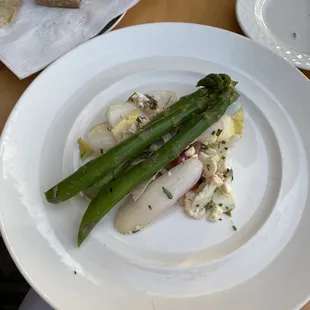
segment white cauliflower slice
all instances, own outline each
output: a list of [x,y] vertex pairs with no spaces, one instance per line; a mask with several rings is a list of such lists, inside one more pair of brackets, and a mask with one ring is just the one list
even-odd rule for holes
[[213,146],[213,150],[217,153],[218,159],[218,164],[217,168],[218,172],[223,173],[225,173],[228,168],[228,160],[229,150],[225,143],[221,142]]
[[198,157],[199,159],[203,164],[204,170],[203,175],[207,178],[215,174],[218,168],[216,159],[217,156],[209,155],[204,154],[206,153],[200,152]]
[[231,210],[235,208],[235,202],[232,193],[225,193],[220,187],[220,189],[216,191],[212,197],[212,202],[220,207],[221,207],[224,212]]
[[222,216],[223,212],[223,209],[217,205],[214,204],[210,211],[210,212],[207,219],[208,219],[208,221],[212,222],[216,222],[220,220]]
[[206,154],[204,155],[212,156],[213,159],[217,162],[219,161],[219,157],[216,149],[209,147],[207,149],[202,151],[201,153]]
[[194,209],[192,206],[193,201],[186,197],[185,196],[184,203],[184,209],[187,214],[191,217],[195,218],[196,219],[201,219],[205,216],[206,210],[206,209],[205,205],[197,205]]
[[202,142],[206,145],[212,144],[216,143],[217,140],[217,136],[214,135],[210,135]]
[[206,212],[206,208],[204,206],[201,208],[192,209],[192,204],[197,194],[193,191],[189,191],[184,195],[182,200],[180,202],[184,205],[184,209],[187,214],[192,217],[196,219],[200,219],[203,218]]
[[231,185],[233,178],[233,170],[231,169],[227,169],[224,175],[225,175],[224,183],[221,187],[220,189],[225,193],[232,193]]
[[227,171],[228,167],[228,161],[227,156],[222,156],[220,159],[219,163],[218,164],[218,171],[221,173],[225,173]]
[[201,190],[192,201],[193,202],[188,201],[187,204],[185,200],[185,207],[184,209],[187,214],[192,217],[197,219],[201,219],[205,214],[206,210],[206,205],[210,202],[213,195],[215,191],[218,187],[222,186],[223,182],[220,178],[215,175],[213,175]]

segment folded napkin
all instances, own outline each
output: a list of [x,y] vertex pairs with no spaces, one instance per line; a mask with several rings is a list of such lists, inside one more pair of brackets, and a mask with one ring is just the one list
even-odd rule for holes
[[22,0],[21,5],[11,23],[0,29],[0,60],[21,79],[26,77],[44,68],[59,57],[75,47],[93,37],[101,31],[111,20],[124,12],[136,4],[140,0],[81,0],[81,9],[75,9],[49,8],[37,5],[35,0]]

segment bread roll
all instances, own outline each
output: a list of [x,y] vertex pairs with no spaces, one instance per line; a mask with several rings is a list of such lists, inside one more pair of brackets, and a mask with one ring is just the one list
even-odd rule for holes
[[79,8],[80,6],[80,0],[36,0],[37,4],[38,4],[42,6],[50,7],[67,8]]
[[7,24],[10,23],[13,18],[16,11],[20,4],[19,0],[0,0],[0,27],[2,27]]

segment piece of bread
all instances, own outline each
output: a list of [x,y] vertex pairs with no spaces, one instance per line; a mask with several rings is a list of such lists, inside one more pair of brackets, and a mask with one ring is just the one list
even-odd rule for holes
[[80,6],[80,0],[36,0],[37,4],[38,4],[42,6],[50,7],[67,8],[79,8]]
[[16,11],[20,4],[19,0],[0,0],[0,27],[2,27],[7,24],[10,23],[14,16]]

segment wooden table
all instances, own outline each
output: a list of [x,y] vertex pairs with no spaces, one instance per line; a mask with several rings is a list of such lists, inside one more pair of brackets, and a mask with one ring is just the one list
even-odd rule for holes
[[[235,0],[140,0],[139,4],[129,11],[117,27],[120,28],[138,24],[157,22],[187,22],[203,24],[221,28],[241,34],[243,34],[239,26],[235,16]],[[7,68],[0,64],[0,131],[1,131],[10,112],[21,95],[30,83],[32,82],[36,75],[23,80],[20,80],[11,73]],[[310,310],[310,302],[302,309],[305,310]],[[304,71],[305,75],[310,79],[310,72]]]

